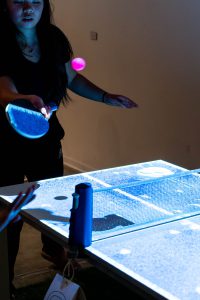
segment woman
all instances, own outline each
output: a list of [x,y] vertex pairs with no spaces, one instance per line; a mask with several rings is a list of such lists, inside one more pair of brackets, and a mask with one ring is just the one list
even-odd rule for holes
[[[55,112],[51,113],[48,103],[54,101],[58,106],[62,100],[65,104],[70,101],[66,91],[67,88],[83,97],[110,105],[126,108],[138,107],[133,101],[124,96],[110,94],[98,87],[81,75],[76,73],[71,67],[70,61],[73,56],[73,52],[70,43],[61,30],[51,23],[51,9],[49,0],[0,0],[0,31],[2,44],[0,48],[0,163],[4,176],[0,180],[0,186],[22,183],[25,176],[30,181],[34,181],[63,175],[63,159],[61,145],[61,140],[64,136],[64,131],[57,118]],[[7,104],[16,99],[25,99],[31,102],[44,116],[49,119],[50,128],[47,134],[43,137],[37,140],[30,140],[20,136],[15,132],[8,123],[5,114],[5,108]],[[13,242],[17,246],[19,236],[16,232],[20,232],[22,224],[15,224],[15,226],[10,226],[8,232],[10,236],[9,244],[9,254],[13,259],[10,266],[11,270],[10,277],[12,281],[13,278],[13,267],[18,249],[18,247],[13,247]],[[48,239],[43,237],[43,242],[45,242],[44,251],[47,255],[55,257],[60,254],[61,248],[57,245]],[[15,241],[12,237],[15,231]],[[18,148],[17,154],[13,149]]]

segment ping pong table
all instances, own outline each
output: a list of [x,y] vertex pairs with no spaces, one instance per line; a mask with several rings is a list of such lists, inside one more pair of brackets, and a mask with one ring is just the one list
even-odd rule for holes
[[[93,189],[93,221],[92,242],[91,246],[85,248],[85,252],[99,267],[104,269],[127,286],[134,290],[138,290],[144,298],[178,300],[190,299],[195,300],[200,299],[200,258],[199,254],[200,240],[200,176],[197,170],[190,171],[162,160],[153,161],[118,167],[44,180],[37,182],[36,199],[24,208],[22,214],[25,220],[34,227],[45,233],[64,246],[68,242],[70,210],[72,206],[72,195],[77,184],[85,182],[91,182]],[[25,183],[20,185],[10,186],[0,188],[0,201],[5,203],[12,202],[20,190],[25,190],[31,183]]]

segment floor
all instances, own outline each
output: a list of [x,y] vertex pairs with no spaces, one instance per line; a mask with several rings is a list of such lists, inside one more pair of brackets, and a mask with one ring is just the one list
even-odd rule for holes
[[[40,236],[40,232],[25,223],[23,227],[21,235],[20,248],[15,267],[15,278],[14,283],[17,290],[16,295],[16,300],[42,300],[44,297],[57,271],[54,269],[54,265],[41,257],[41,252],[42,246]],[[82,266],[77,277],[77,282],[82,286],[88,300],[108,300],[106,299],[113,300],[123,299],[130,300],[135,300],[143,299],[128,290],[110,277],[104,273],[99,271],[86,260],[82,262]],[[65,175],[73,174],[78,172],[66,167],[65,170]]]

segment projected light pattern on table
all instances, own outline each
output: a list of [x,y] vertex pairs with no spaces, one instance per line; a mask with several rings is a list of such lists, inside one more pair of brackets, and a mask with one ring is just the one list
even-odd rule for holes
[[200,299],[200,274],[199,270],[200,262],[199,250],[200,246],[200,215],[189,219],[177,221],[162,225],[133,232],[103,240],[103,242],[99,241],[95,242],[92,246],[88,248],[91,253],[97,254],[99,259],[102,259],[109,264],[109,269],[112,270],[112,266],[118,269],[118,274],[122,271],[122,277],[126,276],[135,279],[145,286],[156,291],[167,299],[176,300],[195,300]]
[[[28,212],[32,217],[36,219],[40,219],[43,224],[48,225],[56,231],[63,235],[64,237],[68,237],[69,227],[70,210],[72,206],[72,195],[74,191],[76,185],[83,182],[90,181],[82,174],[60,177],[47,180],[43,180],[36,183],[36,189],[34,193],[36,197],[33,202],[32,202],[24,207],[23,210]],[[0,187],[0,196],[10,202],[12,202],[20,191],[25,191],[27,187],[31,185],[29,182],[25,184],[21,184],[14,186]],[[100,188],[103,186],[94,180],[90,179],[91,184],[95,188]]]
[[148,201],[160,207],[161,208],[174,213],[192,212],[200,208],[200,176],[197,174],[193,174],[191,175],[185,175],[185,176],[173,179],[163,179],[163,181],[157,182],[156,181],[149,184],[142,184],[136,187],[130,187],[121,190],[125,192],[140,198]]
[[[178,177],[171,179],[164,178],[160,181],[157,182],[156,180],[151,183],[144,184],[133,186],[135,185],[124,188],[118,188],[110,189],[100,192],[94,193],[94,197],[96,200],[94,204],[94,226],[96,217],[102,217],[106,214],[116,214],[116,219],[118,217],[127,220],[127,225],[125,226],[120,224],[120,218],[118,224],[116,220],[113,224],[109,223],[109,230],[94,233],[94,240],[98,236],[102,238],[121,233],[135,230],[142,227],[146,227],[173,220],[175,218],[183,218],[192,215],[200,214],[200,176],[197,174],[191,174]],[[103,228],[107,224],[102,224],[102,228]],[[105,202],[105,206],[101,204]]]
[[113,186],[126,184],[137,181],[140,181],[162,177],[171,175],[186,171],[186,169],[180,167],[161,160],[157,160],[151,162],[141,163],[119,167],[112,168],[98,171],[90,172],[87,173],[87,177],[90,178],[91,176],[109,185]]
[[[36,199],[25,207],[24,213],[29,222],[34,219],[33,225],[66,245],[68,239],[70,210],[72,206],[72,195],[77,184],[88,182],[92,184],[94,190],[93,205],[93,222],[92,245],[85,249],[85,253],[94,259],[96,265],[100,264],[104,268],[118,277],[120,281],[125,280],[126,284],[151,294],[157,299],[184,300],[195,300],[200,299],[200,258],[199,254],[200,242],[200,176],[197,170],[190,171],[160,160],[150,162],[73,175],[37,182]],[[11,202],[21,190],[25,191],[29,183],[25,185],[19,185],[0,188],[1,197]]]
[[[185,202],[182,203],[182,194],[187,193],[187,198],[189,192],[187,188],[189,181],[184,177],[180,182],[180,186],[176,186],[180,179],[167,179],[167,176],[179,175],[187,170],[161,160],[143,163],[104,170],[90,172],[47,180],[39,181],[38,186],[35,192],[37,198],[25,208],[33,218],[39,218],[41,222],[50,226],[56,231],[68,238],[70,210],[72,206],[72,195],[77,184],[85,182],[90,182],[94,190],[93,213],[93,241],[122,232],[132,231],[139,226],[146,226],[150,223],[170,218],[176,214],[179,215],[199,210],[197,199],[193,197],[189,205]],[[8,187],[0,188],[0,195],[9,201],[12,201],[20,190],[20,184],[15,187]],[[135,187],[129,187],[116,189],[116,185],[135,183],[141,184]],[[113,190],[104,191],[100,193],[95,192],[102,188],[113,188]],[[198,187],[199,176],[197,181],[193,180],[191,184]],[[154,182],[150,184],[142,184],[145,180],[150,180]],[[160,178],[165,181],[155,182]],[[183,192],[177,192],[178,189]]]

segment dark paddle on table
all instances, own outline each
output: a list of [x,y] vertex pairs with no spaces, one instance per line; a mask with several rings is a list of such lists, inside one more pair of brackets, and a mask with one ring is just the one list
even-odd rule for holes
[[[30,102],[30,101],[23,99],[18,99],[13,101],[6,106],[6,110],[5,110],[7,118],[10,124],[16,132],[24,137],[31,139],[35,139],[39,138],[43,136],[48,132],[49,128],[49,124],[48,119],[45,118],[43,114],[36,109]],[[48,106],[50,106],[52,111],[58,110],[58,106],[54,103],[49,103]]]

